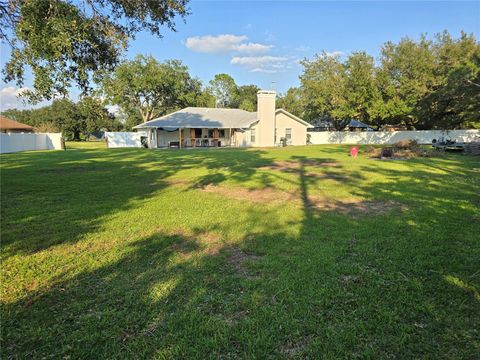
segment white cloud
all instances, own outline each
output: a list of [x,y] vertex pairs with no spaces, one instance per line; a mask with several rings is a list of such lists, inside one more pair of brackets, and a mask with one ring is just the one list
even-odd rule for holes
[[20,96],[24,93],[23,92],[27,91],[30,89],[28,87],[16,88],[18,87],[8,86],[10,87],[5,87],[0,90],[0,96],[16,96],[14,97]]
[[325,55],[328,57],[335,57],[344,55],[344,52],[342,51],[334,51],[330,52],[325,52]]
[[248,71],[250,72],[254,72],[269,73],[275,73],[279,71],[277,70],[261,68],[255,68]]
[[25,91],[32,90],[28,87],[23,87],[19,88],[14,86],[5,86],[0,88],[0,111],[14,108],[19,109],[29,109],[43,107],[51,104],[51,101],[44,100],[34,104],[29,103],[25,97],[22,97],[22,93]]
[[242,65],[253,68],[258,67],[275,64],[278,65],[288,60],[288,57],[276,56],[247,56],[243,57],[233,57],[229,63],[237,65]]
[[185,45],[192,51],[208,53],[228,53],[232,52],[251,53],[259,53],[266,52],[273,46],[256,43],[246,43],[245,40],[249,39],[244,35],[238,35],[224,34],[215,36],[211,35],[203,36],[196,36],[187,38]]
[[0,109],[3,110],[11,108],[25,108],[24,102],[21,96],[23,92],[30,89],[26,87],[19,88],[12,86],[7,86],[0,89]]
[[269,56],[255,56],[233,57],[230,62],[230,64],[243,66],[249,69],[249,72],[254,72],[273,73],[277,72],[282,71],[287,67],[286,62],[288,62],[290,58],[283,56]]
[[256,43],[244,43],[246,44],[241,44],[237,46],[235,50],[239,52],[248,53],[262,53],[266,52],[274,46],[271,45],[267,45]]
[[289,67],[287,64],[290,59],[284,56],[264,56],[255,56],[233,57],[230,62],[231,64],[236,65],[243,66],[249,69],[249,73],[250,72],[275,73],[284,71]]

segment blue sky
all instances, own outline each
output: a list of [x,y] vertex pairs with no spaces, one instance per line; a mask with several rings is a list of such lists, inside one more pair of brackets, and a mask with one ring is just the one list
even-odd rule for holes
[[[447,30],[456,37],[463,31],[474,34],[478,40],[480,31],[480,2],[416,2],[412,1],[400,2],[329,2],[311,1],[307,2],[267,1],[263,2],[251,1],[195,1],[190,2],[191,14],[186,19],[186,23],[177,22],[177,33],[165,30],[163,39],[158,39],[147,33],[139,33],[124,56],[129,59],[138,54],[150,54],[160,60],[180,59],[189,67],[190,73],[206,83],[218,73],[224,72],[232,75],[238,84],[255,84],[262,88],[272,88],[282,93],[299,82],[298,77],[302,69],[298,62],[302,58],[311,58],[315,53],[324,52],[346,54],[356,50],[364,50],[377,57],[381,46],[386,41],[397,41],[406,36],[418,38],[421,33],[430,35]],[[13,84],[2,84],[0,89],[1,109],[22,105],[13,97],[17,91]],[[2,44],[1,61],[2,66],[8,56],[8,47]],[[32,82],[27,79],[26,87]],[[77,92],[73,90],[73,98]]]

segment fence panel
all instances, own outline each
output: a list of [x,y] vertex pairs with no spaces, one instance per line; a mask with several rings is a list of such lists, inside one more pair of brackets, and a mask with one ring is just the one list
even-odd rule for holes
[[62,138],[61,133],[0,133],[0,153],[10,153],[23,151],[44,150],[58,150],[62,149]]
[[105,137],[107,140],[107,144],[109,148],[114,148],[135,147],[142,147],[141,140],[141,136],[145,136],[145,134],[141,132],[106,132]]
[[425,130],[423,131],[417,131],[373,132],[350,132],[346,131],[330,132],[309,132],[311,144],[367,144],[371,145],[392,144],[401,140],[415,140],[421,144],[430,144],[433,139],[438,139],[442,137],[446,138],[450,138],[459,142],[469,142],[480,136],[480,130],[452,130],[448,131],[438,130]]

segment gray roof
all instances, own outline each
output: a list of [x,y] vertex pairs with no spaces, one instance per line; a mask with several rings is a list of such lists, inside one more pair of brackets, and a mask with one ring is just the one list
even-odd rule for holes
[[352,127],[361,128],[370,128],[370,126],[364,123],[353,119],[349,121],[348,126]]
[[212,108],[188,107],[183,109],[156,119],[151,120],[142,124],[135,126],[136,129],[149,128],[180,128],[247,128],[252,124],[257,121],[257,113],[238,109]]

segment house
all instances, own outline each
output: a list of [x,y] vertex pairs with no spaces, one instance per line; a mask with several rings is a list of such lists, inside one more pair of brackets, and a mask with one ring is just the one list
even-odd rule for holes
[[313,122],[314,126],[313,128],[309,128],[307,131],[311,132],[330,131],[336,131],[335,125],[333,122],[333,121],[322,119]]
[[258,104],[256,113],[237,109],[189,107],[139,125],[133,128],[146,132],[146,141],[149,148],[157,148],[170,146],[187,147],[250,147],[264,147],[280,145],[282,137],[286,139],[287,144],[294,145],[306,145],[307,139],[307,128],[312,128],[310,124],[283,109],[275,109],[276,93],[273,91],[262,91],[258,92],[257,96]]
[[3,116],[0,116],[0,132],[3,133],[30,133],[34,132],[34,128],[31,126],[15,121]]
[[368,125],[364,123],[357,120],[351,119],[353,120],[349,120],[344,130],[347,131],[374,131],[374,129]]
[[[375,131],[372,127],[364,123],[353,119],[348,120],[338,120],[338,129],[345,131]],[[315,126],[307,130],[310,132],[333,131],[338,131],[333,121],[322,119],[323,120],[318,120],[314,122]]]

